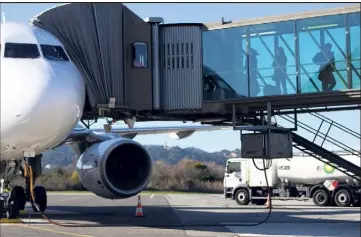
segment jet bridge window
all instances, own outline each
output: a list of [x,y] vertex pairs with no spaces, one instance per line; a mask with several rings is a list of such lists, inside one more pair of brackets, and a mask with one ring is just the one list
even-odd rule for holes
[[47,45],[43,44],[39,46],[41,46],[41,49],[45,58],[52,60],[65,61],[69,61],[69,59],[66,54],[64,50],[61,46]]
[[40,53],[37,45],[36,44],[18,43],[5,43],[5,48],[4,57],[7,58],[27,58],[29,59],[40,58]]
[[147,68],[148,66],[148,51],[147,44],[143,42],[134,42],[132,46],[133,63],[133,67],[136,68]]

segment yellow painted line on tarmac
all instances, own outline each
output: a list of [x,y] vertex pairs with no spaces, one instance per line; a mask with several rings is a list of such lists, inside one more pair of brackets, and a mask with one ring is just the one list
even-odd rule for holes
[[46,231],[54,233],[66,235],[70,236],[81,237],[94,237],[96,236],[80,234],[71,232],[60,231],[46,228],[38,227],[33,226],[24,224],[17,224],[17,226],[41,231]]
[[1,224],[8,224],[6,223],[15,224],[21,223],[23,222],[19,219],[13,219],[1,218],[0,221]]

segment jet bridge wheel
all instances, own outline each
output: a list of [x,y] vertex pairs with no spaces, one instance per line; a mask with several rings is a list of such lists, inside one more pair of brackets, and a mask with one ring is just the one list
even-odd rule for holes
[[[36,186],[34,189],[34,199],[35,203],[39,206],[41,214],[42,213],[44,213],[47,207],[47,196],[45,188],[42,186]],[[34,203],[32,203],[32,207],[34,212],[38,212],[37,208],[35,207]]]

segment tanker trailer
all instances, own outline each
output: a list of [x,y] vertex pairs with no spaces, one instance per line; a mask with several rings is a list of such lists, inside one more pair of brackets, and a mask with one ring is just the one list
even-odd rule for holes
[[[267,172],[268,183],[271,189],[271,196],[280,199],[298,199],[311,198],[316,206],[325,206],[336,205],[342,207],[352,206],[360,206],[360,183],[345,174],[322,162],[310,156],[300,155],[296,155],[292,158],[282,159],[273,159],[271,164]],[[236,201],[240,205],[247,205],[251,203],[258,205],[265,205],[268,193],[268,189],[263,171],[256,168],[263,169],[263,161],[259,159],[255,159],[253,164],[253,159],[232,158],[227,160],[225,176],[224,177],[224,194],[225,198],[230,198]],[[343,158],[355,164],[360,165],[360,158],[347,154],[338,154]]]

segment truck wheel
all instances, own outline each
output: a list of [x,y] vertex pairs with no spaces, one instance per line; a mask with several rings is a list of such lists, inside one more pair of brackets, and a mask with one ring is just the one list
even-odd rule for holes
[[328,206],[330,201],[330,199],[329,195],[326,190],[322,189],[319,189],[315,191],[313,195],[313,201],[315,205],[320,206]]
[[235,199],[238,205],[248,205],[250,201],[249,198],[249,194],[247,190],[243,189],[240,189],[236,192]]
[[350,190],[345,189],[341,189],[337,191],[334,197],[334,201],[337,206],[342,207],[347,207],[351,205],[351,201],[352,201],[351,195],[349,191]]

